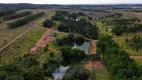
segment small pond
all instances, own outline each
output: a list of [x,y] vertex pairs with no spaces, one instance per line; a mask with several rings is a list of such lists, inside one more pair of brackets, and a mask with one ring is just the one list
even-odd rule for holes
[[60,67],[56,69],[52,75],[53,75],[54,79],[55,80],[62,80],[62,79],[66,72],[69,67],[70,66],[64,67],[65,66],[60,66]]
[[90,46],[90,42],[84,42],[83,45],[80,46],[75,43],[73,48],[77,48],[85,51],[86,54],[88,54],[88,51]]
[[[54,79],[55,80],[62,80],[62,79],[66,72],[69,67],[70,66],[65,67],[63,66],[58,67],[60,68],[56,68],[56,69],[52,75],[53,75]],[[75,43],[73,47],[73,48],[77,48],[85,51],[86,54],[88,54],[88,51],[90,46],[90,42],[85,42],[80,46]]]

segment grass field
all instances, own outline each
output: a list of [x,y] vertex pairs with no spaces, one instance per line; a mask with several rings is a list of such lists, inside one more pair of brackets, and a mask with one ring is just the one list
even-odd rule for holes
[[37,27],[35,28],[21,38],[16,41],[13,43],[8,47],[1,52],[0,55],[1,59],[0,57],[1,61],[0,62],[7,62],[12,60],[17,57],[22,56],[25,54],[28,54],[30,49],[31,49],[31,47],[35,45],[35,44],[40,38],[46,30],[46,28],[41,27]]
[[126,44],[125,39],[118,39],[120,40],[115,40],[116,44],[117,42],[121,48],[122,49],[129,53],[130,55],[137,56],[135,55],[139,56],[142,56],[142,48],[138,50],[140,51],[137,52],[134,48],[133,50],[129,45]]
[[142,65],[142,59],[138,58],[140,59],[133,59],[140,65]]
[[113,10],[113,12],[115,12],[122,13],[124,18],[129,18],[127,17],[131,18],[132,17],[136,17],[142,20],[142,12],[137,13],[137,12],[128,11],[120,10]]
[[[8,29],[6,23],[11,22],[11,21],[5,21],[4,23],[0,24],[0,47],[1,47],[9,42],[15,38],[19,35],[23,33],[25,31],[39,22],[44,19],[49,18],[54,14],[49,11],[51,10],[32,10],[32,12],[37,12],[44,11],[46,14],[42,17],[39,18],[25,25],[24,26],[13,29]],[[11,20],[13,21],[15,20]]]
[[110,36],[112,36],[112,34],[114,39],[115,38],[121,38],[125,37],[123,38],[128,37],[132,37],[136,35],[142,36],[142,32],[130,33],[125,34],[127,33],[125,33],[120,36],[119,36],[113,35],[113,34],[111,31],[111,27],[109,25],[107,30],[106,32],[106,28],[101,22],[97,21],[99,22],[95,22],[97,23],[97,27],[98,27],[101,33],[106,34]]
[[[42,53],[39,59],[39,60],[41,63],[44,62],[51,60],[53,60],[57,57],[58,53],[54,51],[49,50],[49,51]],[[50,57],[50,52],[53,52],[54,54],[54,56],[52,57]]]
[[108,70],[104,67],[104,71],[102,72],[98,72],[100,71],[95,70],[95,75],[96,79],[94,80],[111,80]]
[[113,35],[111,31],[111,29],[108,25],[108,30],[106,32],[105,26],[100,22],[96,22],[97,24],[98,29],[99,28],[100,33],[106,34],[110,36],[112,36]]

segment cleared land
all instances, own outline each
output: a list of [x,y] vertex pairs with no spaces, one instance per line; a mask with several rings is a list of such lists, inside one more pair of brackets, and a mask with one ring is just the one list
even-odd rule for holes
[[91,40],[90,42],[89,53],[92,54],[96,54],[96,40]]
[[31,48],[40,38],[46,30],[45,28],[41,27],[35,27],[35,28],[21,38],[17,40],[9,46],[2,51],[0,55],[0,62],[7,62],[11,61],[15,58],[17,58],[23,56],[25,54],[29,54],[29,52]]
[[10,41],[14,39],[18,36],[23,33],[27,30],[32,27],[36,24],[45,19],[48,17],[52,17],[50,16],[54,13],[51,14],[50,10],[33,10],[33,12],[44,11],[46,13],[45,16],[39,18],[21,27],[13,29],[8,29],[6,25],[7,22],[11,22],[12,21],[7,21],[1,24],[0,25],[0,47],[4,46],[5,45],[10,42]]
[[[35,10],[35,12],[38,11],[44,11],[46,13],[45,16],[42,17],[27,24],[21,27],[13,29],[9,29],[5,26],[1,28],[0,27],[0,32],[1,34],[0,39],[5,41],[5,37],[7,39],[5,43],[4,44],[3,41],[2,40],[0,46],[2,47],[4,45],[5,45],[1,50],[4,50],[0,52],[0,62],[6,62],[11,61],[15,58],[17,58],[29,53],[30,49],[40,38],[47,29],[42,27],[42,23],[41,22],[47,18],[49,18],[54,14],[49,11],[51,10]],[[48,12],[48,16],[47,14]],[[6,46],[5,44],[6,44],[7,44]]]

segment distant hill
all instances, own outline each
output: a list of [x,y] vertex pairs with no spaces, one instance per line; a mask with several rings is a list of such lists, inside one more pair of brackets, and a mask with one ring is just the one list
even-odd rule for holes
[[13,4],[15,3],[11,4],[8,4],[0,3],[0,8],[5,8],[3,9],[12,8],[21,8],[19,9],[24,8],[25,9],[26,8],[30,9],[41,8],[66,8],[79,9],[77,8],[81,9],[80,8],[84,9],[95,8],[105,8],[109,9],[107,8],[111,9],[109,8],[118,9],[125,9],[135,7],[141,7],[142,9],[142,4],[113,4],[99,5],[94,4],[90,5],[85,4],[83,5],[78,5],[80,4],[76,5],[71,4],[73,5],[63,5],[49,4],[51,5],[47,4],[35,4],[23,3],[15,4],[17,3]]

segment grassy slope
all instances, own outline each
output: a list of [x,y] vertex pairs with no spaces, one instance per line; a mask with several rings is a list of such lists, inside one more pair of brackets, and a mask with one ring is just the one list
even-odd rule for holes
[[31,47],[35,45],[35,44],[40,38],[46,30],[45,28],[41,27],[37,27],[35,28],[28,33],[23,37],[19,39],[12,44],[0,53],[1,59],[0,63],[1,62],[6,62],[4,61],[8,62],[8,61],[20,56],[23,56],[24,54],[28,54],[30,49],[31,49]]
[[1,47],[7,43],[12,40],[19,35],[28,29],[36,24],[43,19],[45,18],[43,17],[40,18],[31,22],[30,23],[18,28],[12,29],[8,29],[6,25],[6,23],[4,23],[0,25],[0,39],[1,43],[0,41],[0,47]]

